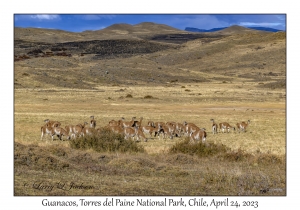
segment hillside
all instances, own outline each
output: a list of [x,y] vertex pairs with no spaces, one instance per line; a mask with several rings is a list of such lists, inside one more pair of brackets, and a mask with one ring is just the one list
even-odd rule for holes
[[[267,82],[279,82],[281,87],[285,87],[285,83],[281,84],[285,80],[286,50],[285,32],[269,33],[259,32],[241,27],[235,26],[216,32],[208,33],[183,33],[168,26],[150,23],[143,23],[134,26],[126,24],[116,24],[100,31],[77,33],[72,33],[54,30],[34,29],[15,29],[15,88],[30,87],[35,83],[35,87],[45,87],[56,86],[74,88],[94,88],[102,84],[128,83],[133,84],[165,84],[170,81],[191,82],[207,82],[219,80],[230,81],[238,79],[245,81],[251,79],[263,85]],[[56,77],[66,78],[61,83]],[[121,39],[114,39],[127,32]],[[112,34],[108,37],[100,34]],[[175,33],[167,34],[167,31]],[[140,37],[136,38],[138,33]]]
[[182,33],[187,33],[184,31],[182,31],[166,25],[162,24],[158,24],[150,22],[143,22],[135,25],[125,24],[114,24],[102,30],[101,30],[97,32],[110,33],[130,34],[152,34],[173,33],[177,33],[181,32]]
[[228,27],[218,31],[212,32],[213,33],[225,35],[238,34],[255,33],[268,33],[265,31],[261,31],[257,30],[244,27],[236,25],[235,25]]
[[166,25],[161,24],[157,24],[149,22],[144,22],[139,24],[133,25],[121,23],[119,24],[114,24],[106,28],[100,30],[90,31],[86,31],[79,33],[70,32],[66,31],[51,29],[29,28],[25,28],[15,27],[14,32],[14,40],[20,40],[34,42],[60,43],[63,42],[86,41],[95,40],[118,39],[140,39],[144,37],[151,37],[158,34],[173,34],[175,33],[188,34],[188,32],[176,29]]

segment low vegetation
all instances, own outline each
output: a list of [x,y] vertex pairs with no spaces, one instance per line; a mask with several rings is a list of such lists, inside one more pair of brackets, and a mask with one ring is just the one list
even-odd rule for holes
[[144,99],[154,99],[154,97],[150,95],[146,95],[145,97],[144,95]]
[[124,97],[128,98],[132,98],[134,97],[130,94],[128,94]]
[[190,142],[190,138],[188,137],[183,141],[177,142],[175,145],[170,148],[170,152],[173,153],[181,153],[193,155],[196,155],[200,157],[205,157],[213,155],[219,153],[225,153],[230,149],[223,145],[219,145],[212,143],[205,143],[199,142],[195,144]]
[[126,140],[124,139],[124,135],[118,134],[113,133],[111,130],[105,128],[100,131],[96,133],[96,132],[92,135],[88,135],[81,137],[76,138],[69,141],[70,145],[71,148],[84,150],[91,149],[97,152],[144,152],[144,148],[136,142],[132,140]]
[[173,146],[169,150],[171,154],[178,153],[188,154],[191,155],[195,155],[201,158],[213,156],[221,161],[245,161],[252,165],[259,164],[265,165],[272,164],[281,164],[284,162],[284,158],[280,156],[272,154],[259,152],[258,150],[256,154],[249,153],[243,149],[233,150],[226,146],[222,144],[206,143],[199,142],[195,144],[191,143],[189,138],[187,138],[182,141],[178,142]]
[[[15,144],[15,195],[98,195],[121,196],[125,195],[152,196],[186,195],[190,196],[197,195],[284,195],[286,191],[285,184],[285,158],[271,154],[261,154],[251,155],[241,150],[231,151],[223,145],[208,145],[200,143],[189,145],[185,139],[170,149],[166,154],[149,155],[141,150],[135,153],[111,152],[104,151],[96,153],[94,150],[63,147],[59,145],[53,145],[45,147],[40,147],[34,144],[30,145]],[[46,188],[39,189],[33,184],[41,183],[45,185],[57,185],[54,183],[63,183],[65,188],[69,188],[71,184],[78,182],[91,187],[88,189],[73,189],[68,191],[55,187],[51,191]],[[107,146],[103,146],[103,150],[107,150]],[[24,186],[24,182],[29,185]]]

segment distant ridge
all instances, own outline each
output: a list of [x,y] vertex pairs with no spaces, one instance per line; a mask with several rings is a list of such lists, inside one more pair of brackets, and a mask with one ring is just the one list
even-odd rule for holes
[[[207,29],[209,30],[205,29],[200,29],[192,27],[187,27],[186,26],[185,31],[194,32],[214,32],[223,30],[227,28],[230,28],[228,27],[217,28]],[[281,31],[283,30],[273,29],[275,28],[261,27],[244,27],[246,28],[256,30],[262,31],[275,32]]]
[[162,34],[189,34],[189,32],[184,30],[177,29],[167,25],[150,22],[144,22],[134,25],[124,23],[120,23],[111,25],[103,29],[97,30],[89,30],[81,32],[72,32],[54,29],[34,28],[28,28],[14,27],[14,36],[15,40],[23,40],[37,42],[42,42],[57,43],[64,42],[81,41],[96,40],[117,39],[142,39],[148,36],[149,37]]
[[[144,22],[133,25],[124,23],[114,24],[100,30],[86,31],[77,33],[55,29],[31,28],[26,28],[14,27],[14,40],[20,40],[34,42],[56,43],[80,41],[103,40],[112,39],[116,40],[121,39],[139,40],[143,39],[161,41],[167,42],[180,43],[199,37],[208,36],[224,36],[235,34],[258,33],[272,33],[269,31],[279,31],[279,30],[261,27],[249,28],[236,25],[222,28],[214,28],[209,30],[193,28],[188,27],[184,30],[177,29],[167,25],[150,22]],[[211,32],[208,34],[201,34],[204,32]],[[190,32],[200,32],[200,34],[193,33]]]
[[172,32],[170,33],[183,32],[187,32],[184,30],[180,30],[167,25],[150,22],[144,22],[134,25],[127,24],[123,23],[118,24],[114,24],[103,29],[97,31],[97,32],[116,33],[130,34],[143,33],[151,33],[155,32],[160,33],[165,33]]

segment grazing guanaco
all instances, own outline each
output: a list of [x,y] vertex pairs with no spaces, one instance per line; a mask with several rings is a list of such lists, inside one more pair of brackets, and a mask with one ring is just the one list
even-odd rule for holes
[[191,132],[190,135],[191,140],[195,142],[196,140],[199,141],[201,140],[203,144],[206,140],[206,137],[207,135],[205,131],[206,130],[200,129],[198,130],[194,131],[196,132]]
[[176,130],[178,134],[178,136],[184,135],[185,131],[185,128],[183,124],[181,123],[176,123]]
[[213,134],[217,134],[218,127],[217,123],[215,123],[214,119],[211,119],[212,123],[212,132]]
[[155,127],[154,122],[152,121],[148,121],[147,125],[150,126]]
[[143,116],[142,118],[141,116],[140,121],[134,121],[134,126],[140,128],[142,125]]
[[109,126],[109,129],[113,132],[117,134],[124,134],[124,130],[121,126],[117,125],[115,126]]
[[56,121],[51,121],[48,119],[44,120],[44,121],[46,124],[41,127],[41,141],[45,135],[50,135],[51,137],[52,132],[52,128],[57,127],[58,127],[62,124],[60,122]]
[[235,131],[235,127],[231,126],[229,123],[225,122],[221,123],[219,123],[219,129],[223,131],[222,132],[223,134],[226,130],[228,134],[229,133],[231,128],[234,132]]
[[85,122],[84,125],[84,127],[82,129],[82,136],[89,135],[93,134],[95,132],[95,128],[91,127],[87,127],[85,126],[89,123]]
[[136,138],[138,142],[140,139],[141,139],[145,141],[146,143],[148,139],[146,138],[142,130],[142,129],[137,127],[136,134]]
[[52,127],[57,127],[61,126],[61,123],[58,121],[51,121],[48,119],[44,120],[45,123]]
[[45,125],[41,127],[41,141],[45,135],[50,135],[51,137],[52,133],[52,127],[47,124],[45,124]]
[[239,132],[240,134],[240,131],[245,132],[246,132],[246,129],[249,124],[250,124],[250,120],[248,120],[247,123],[243,121],[243,122],[235,124],[237,125],[237,128]]
[[78,125],[73,126],[75,125],[69,125],[65,126],[65,128],[66,132],[70,135],[72,139],[76,139],[74,138],[82,136],[82,129],[85,127],[81,124],[76,124]]
[[136,136],[138,129],[137,127],[125,127],[124,130],[125,139],[127,140],[131,138],[133,141],[135,136]]
[[120,122],[121,126],[124,128],[130,127],[134,127],[135,125],[135,124],[136,120],[135,122],[136,117],[132,117],[132,120],[130,121],[123,121],[126,119],[122,117],[121,121]]
[[94,116],[90,116],[90,126],[91,128],[95,128],[96,126],[96,122],[94,118]]
[[162,128],[161,127],[159,124],[157,127],[153,127],[148,125],[149,126],[142,126],[141,129],[143,132],[148,134],[152,137],[153,132],[155,136],[160,133]]
[[62,137],[65,136],[66,136],[66,137],[69,141],[70,137],[69,135],[66,131],[66,130],[60,127],[53,127],[51,131],[52,141],[54,140],[54,136],[57,135],[61,141],[62,139]]
[[116,120],[113,120],[109,121],[109,126],[120,126],[121,124],[121,120],[115,121]]

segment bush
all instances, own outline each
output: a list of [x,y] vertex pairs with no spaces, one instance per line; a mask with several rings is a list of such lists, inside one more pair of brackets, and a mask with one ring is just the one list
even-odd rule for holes
[[170,83],[173,83],[178,82],[178,79],[173,79],[175,80],[171,80]]
[[219,161],[226,161],[235,162],[246,161],[250,164],[268,165],[273,164],[281,164],[285,162],[284,157],[278,156],[273,154],[259,153],[255,155],[248,153],[240,148],[237,150],[232,150],[224,145],[223,144],[205,143],[200,142],[196,143],[190,143],[190,139],[188,136],[185,140],[178,142],[170,148],[169,153],[173,154],[180,153],[191,155],[196,155],[199,157],[204,157],[213,156]]
[[154,99],[154,97],[150,95],[146,95],[145,97],[144,95],[144,99]]
[[178,153],[178,152],[186,154],[190,154],[190,155],[194,154],[199,156],[200,157],[204,157],[213,155],[219,153],[225,153],[230,149],[225,146],[226,145],[220,144],[215,144],[211,143],[207,144],[208,143],[203,143],[200,141],[197,143],[190,144],[190,138],[188,137],[184,140],[179,142],[170,148],[169,152],[172,153]]
[[85,136],[70,140],[70,144],[71,148],[78,149],[86,150],[87,149],[93,149],[94,151],[101,152],[117,152],[115,151],[122,152],[144,152],[144,148],[136,142],[131,140],[126,140],[124,139],[124,135],[113,133],[111,130],[107,129],[102,129],[101,131],[97,132],[96,132],[92,135]]

